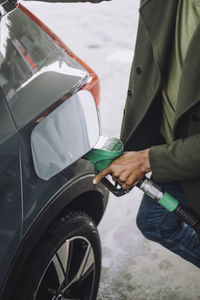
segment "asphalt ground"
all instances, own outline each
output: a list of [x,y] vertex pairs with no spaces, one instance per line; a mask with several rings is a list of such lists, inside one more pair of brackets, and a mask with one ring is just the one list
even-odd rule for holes
[[[121,198],[110,196],[108,207],[99,227],[102,243],[103,256],[102,265],[102,275],[98,300],[169,300],[200,300],[200,276],[199,269],[170,252],[159,245],[145,239],[136,227],[135,219],[142,195],[136,187],[131,193]],[[99,4],[79,3],[69,4],[56,4],[37,2],[22,2],[28,7],[48,25],[73,51],[90,65],[99,75],[101,83],[101,104],[100,108],[102,124],[102,134],[109,136],[119,136],[121,122],[128,84],[129,75],[134,49],[138,17],[139,0],[114,0]]]

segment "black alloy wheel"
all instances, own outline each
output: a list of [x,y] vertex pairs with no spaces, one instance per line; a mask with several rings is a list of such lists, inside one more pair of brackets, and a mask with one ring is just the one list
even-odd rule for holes
[[91,218],[84,213],[78,212],[73,212],[51,225],[48,231],[40,241],[37,248],[34,251],[24,271],[17,289],[17,299],[24,300],[95,300],[97,295],[100,277],[101,259],[101,252],[99,236],[94,223]]

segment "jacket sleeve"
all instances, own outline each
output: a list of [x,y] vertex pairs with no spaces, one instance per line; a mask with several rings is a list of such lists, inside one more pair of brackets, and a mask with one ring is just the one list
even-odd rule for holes
[[156,146],[151,147],[149,153],[150,165],[152,170],[152,174],[154,179],[159,182],[181,181],[184,180],[191,179],[196,177],[200,177],[200,134],[196,134],[194,135],[183,139],[179,139],[169,144],[167,144]]

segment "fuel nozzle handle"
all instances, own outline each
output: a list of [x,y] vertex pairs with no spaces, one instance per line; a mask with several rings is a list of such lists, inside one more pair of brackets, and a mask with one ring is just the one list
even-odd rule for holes
[[133,187],[129,189],[125,190],[121,187],[119,183],[116,182],[115,185],[110,182],[110,180],[108,180],[105,176],[101,181],[106,187],[107,189],[113,193],[116,197],[120,197],[130,192]]
[[[89,160],[93,163],[94,167],[94,171],[96,175],[98,173],[100,172],[104,169],[108,167],[112,162],[112,161],[116,159],[123,154],[124,150],[124,147],[122,142],[118,138],[112,137],[105,137],[101,136],[98,142],[92,150],[85,155],[84,154],[84,158]],[[110,191],[116,196],[119,197],[124,195],[126,194],[131,190],[123,190],[119,183],[114,184],[108,179],[106,177],[101,180],[101,181],[107,188]]]

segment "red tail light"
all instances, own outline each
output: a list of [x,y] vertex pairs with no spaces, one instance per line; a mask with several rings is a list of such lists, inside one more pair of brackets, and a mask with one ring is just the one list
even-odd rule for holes
[[88,82],[82,87],[82,89],[87,90],[91,92],[95,100],[96,105],[98,106],[100,99],[100,84],[99,79],[96,73],[84,62],[73,53],[62,41],[59,37],[55,34],[39,19],[32,13],[20,3],[19,2],[18,7],[18,8],[30,18],[48,34],[61,48],[65,50],[65,52],[69,55],[86,69],[90,76],[90,78]]

